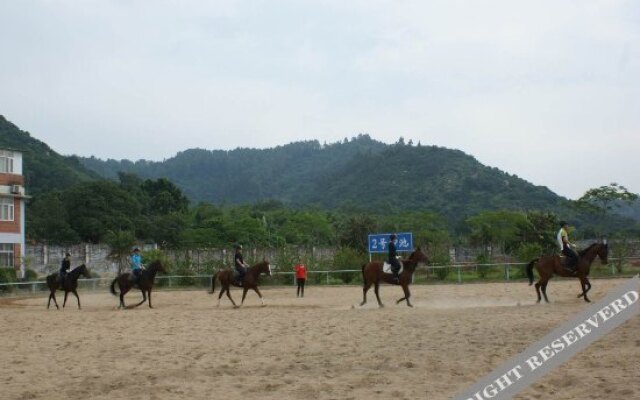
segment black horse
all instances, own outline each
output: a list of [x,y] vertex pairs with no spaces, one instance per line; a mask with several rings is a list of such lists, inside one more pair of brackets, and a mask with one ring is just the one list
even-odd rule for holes
[[87,278],[90,278],[90,273],[85,264],[82,264],[66,274],[64,280],[61,285],[58,272],[47,276],[46,280],[50,293],[47,305],[47,309],[49,309],[52,298],[58,310],[59,308],[55,295],[55,292],[59,289],[64,290],[65,294],[63,304],[63,308],[65,307],[67,299],[68,293],[72,292],[77,299],[79,309],[81,309],[80,301],[77,292],[78,280],[81,274]]
[[[115,289],[116,282],[117,283],[121,293],[119,294],[120,300],[119,308],[132,308],[142,305],[147,299],[147,292],[149,299],[149,308],[153,308],[151,300],[151,293],[157,272],[166,272],[162,264],[158,259],[150,264],[146,269],[142,271],[141,275],[137,283],[133,281],[130,273],[123,273],[113,280],[110,286],[111,293],[115,296],[119,296]],[[143,300],[134,306],[127,307],[124,302],[124,296],[127,292],[136,287],[142,291]]]

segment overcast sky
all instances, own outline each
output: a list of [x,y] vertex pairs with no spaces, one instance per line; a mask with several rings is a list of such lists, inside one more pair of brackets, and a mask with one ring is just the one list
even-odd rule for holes
[[396,142],[401,135],[407,140],[463,150],[485,164],[519,176],[569,198],[577,198],[590,188],[616,182],[638,194],[640,187],[640,1],[548,1],[362,0],[290,1],[164,1],[88,0],[66,1],[0,0],[0,113],[60,153],[104,158],[161,160],[187,148],[232,149],[239,147],[266,148],[312,138],[330,143],[365,132],[386,143]]

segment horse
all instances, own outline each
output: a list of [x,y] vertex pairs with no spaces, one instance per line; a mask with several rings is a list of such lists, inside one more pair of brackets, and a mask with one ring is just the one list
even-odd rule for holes
[[241,304],[243,304],[249,289],[253,289],[258,295],[264,307],[265,304],[263,298],[258,288],[258,279],[260,275],[264,273],[269,277],[271,277],[271,269],[269,261],[264,260],[247,269],[242,285],[238,285],[233,277],[233,271],[230,269],[225,269],[217,271],[212,277],[210,294],[213,294],[215,290],[215,282],[217,278],[220,282],[222,288],[218,298],[217,308],[219,307],[221,298],[226,290],[227,296],[232,303],[234,307],[238,307],[235,302],[231,297],[229,288],[231,285],[243,288],[243,292]]
[[367,293],[373,283],[376,297],[380,308],[384,306],[379,297],[379,286],[381,281],[387,283],[401,286],[404,293],[404,297],[398,300],[396,304],[406,300],[407,306],[413,307],[410,301],[410,295],[409,286],[411,283],[413,274],[418,263],[423,262],[428,264],[430,262],[426,255],[421,250],[419,246],[410,256],[408,259],[402,261],[404,267],[402,272],[399,276],[399,282],[395,281],[393,275],[388,273],[383,273],[383,262],[377,261],[367,263],[362,265],[363,287],[363,300],[360,306],[363,306],[367,301],[366,297]]
[[526,267],[526,273],[529,279],[529,285],[532,285],[534,280],[533,271],[534,264],[541,278],[535,285],[538,298],[537,303],[541,302],[541,291],[544,296],[545,302],[549,302],[546,292],[547,282],[555,275],[566,277],[575,277],[580,280],[582,291],[577,298],[583,297],[586,302],[590,302],[587,294],[591,287],[588,277],[591,265],[597,255],[600,259],[601,263],[605,265],[608,263],[608,256],[609,246],[605,241],[591,244],[590,246],[578,252],[577,273],[575,274],[565,269],[561,257],[557,255],[546,255],[535,259],[528,263]]
[[[147,299],[147,294],[148,292],[149,308],[153,308],[151,298],[151,293],[154,283],[155,276],[159,272],[166,272],[162,264],[159,260],[156,260],[143,270],[137,284],[132,281],[131,273],[124,273],[115,278],[112,282],[110,286],[111,293],[115,296],[119,296],[115,289],[115,284],[117,283],[120,290],[120,303],[118,308],[134,308],[143,304]],[[136,287],[142,291],[143,300],[134,306],[126,306],[124,302],[124,295],[133,288]]]
[[77,299],[78,305],[78,309],[81,309],[80,301],[77,292],[78,280],[81,274],[86,278],[90,278],[90,273],[84,263],[75,268],[66,274],[61,286],[59,279],[59,273],[49,274],[46,279],[47,285],[50,291],[47,305],[47,309],[49,309],[51,300],[53,299],[57,309],[59,308],[55,295],[55,292],[59,289],[64,290],[65,294],[63,304],[63,309],[65,307],[69,291],[73,293]]

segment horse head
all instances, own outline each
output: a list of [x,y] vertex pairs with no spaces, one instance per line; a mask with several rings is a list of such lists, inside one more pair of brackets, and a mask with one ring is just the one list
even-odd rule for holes
[[91,274],[85,264],[82,264],[76,268],[79,270],[79,274],[82,275],[87,278],[91,278]]
[[166,273],[167,272],[160,260],[155,260],[149,265],[148,269],[151,271]]
[[608,258],[609,246],[606,240],[606,238],[603,242],[598,244],[598,251],[597,253],[599,257],[602,264],[604,265],[608,264]]
[[426,255],[422,252],[420,247],[417,247],[410,255],[408,260],[411,261],[417,265],[418,263],[423,262],[426,264],[430,264],[430,261]]
[[256,268],[259,274],[263,272],[266,276],[271,277],[271,267],[269,261],[265,260],[257,264]]

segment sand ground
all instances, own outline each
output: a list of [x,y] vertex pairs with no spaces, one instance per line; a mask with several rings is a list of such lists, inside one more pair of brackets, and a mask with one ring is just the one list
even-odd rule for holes
[[[322,399],[449,399],[588,305],[577,298],[578,282],[551,281],[548,291],[552,304],[535,305],[534,289],[525,283],[503,283],[412,286],[414,309],[393,303],[401,294],[400,288],[384,286],[380,290],[387,307],[379,309],[371,292],[366,307],[357,307],[362,292],[360,287],[308,287],[305,299],[296,299],[294,287],[264,288],[265,308],[254,293],[249,293],[244,307],[235,310],[225,298],[216,309],[217,296],[200,291],[154,292],[154,310],[145,306],[130,310],[116,310],[117,299],[106,292],[80,292],[83,309],[78,310],[73,299],[64,312],[45,308],[46,296],[0,299],[0,356],[3,368],[0,377],[0,399],[10,399]],[[518,399],[639,399],[640,319],[636,316],[520,394]],[[591,297],[597,301],[622,280],[595,280]],[[140,299],[139,292],[126,295],[130,303]],[[240,291],[231,292],[239,301]]]

